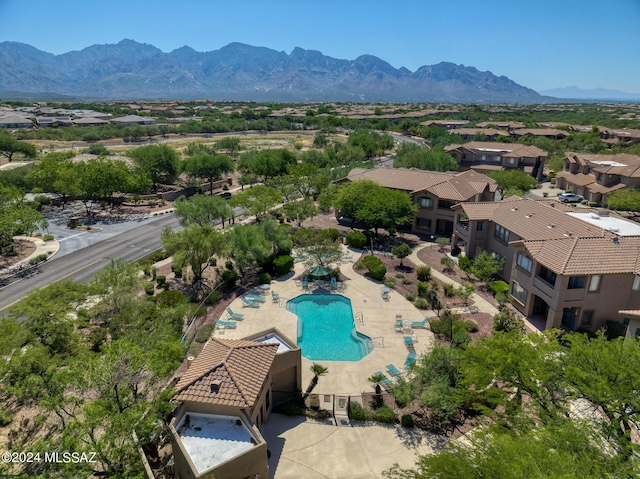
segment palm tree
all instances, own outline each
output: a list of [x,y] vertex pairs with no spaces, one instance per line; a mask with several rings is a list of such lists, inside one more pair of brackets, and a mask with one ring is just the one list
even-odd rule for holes
[[371,406],[375,409],[377,409],[384,405],[382,394],[381,382],[386,378],[381,372],[377,372],[367,379],[367,380],[375,386],[375,396],[373,397]]
[[311,371],[314,375],[305,393],[305,397],[309,396],[310,394],[316,386],[318,382],[319,377],[324,375],[328,373],[328,369],[320,364],[314,362],[310,368]]

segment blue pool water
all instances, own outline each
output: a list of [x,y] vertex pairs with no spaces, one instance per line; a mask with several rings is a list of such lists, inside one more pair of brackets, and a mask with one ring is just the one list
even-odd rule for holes
[[297,343],[301,350],[304,357],[311,360],[338,361],[358,361],[367,355],[373,348],[370,338],[360,333],[355,330],[354,317],[350,299],[335,294],[325,295],[307,294],[296,297],[287,303],[287,309],[298,316],[297,331]]

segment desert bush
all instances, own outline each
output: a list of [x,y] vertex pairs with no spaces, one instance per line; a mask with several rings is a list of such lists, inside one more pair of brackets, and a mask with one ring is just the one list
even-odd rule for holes
[[329,228],[322,230],[322,233],[332,241],[337,241],[340,236],[340,231],[335,228]]
[[430,287],[429,283],[421,281],[422,282],[418,282],[417,287],[417,292],[418,296],[423,298],[427,298],[429,297],[429,293]]
[[54,240],[54,236],[52,235],[44,235],[43,240],[44,241],[46,242]]
[[4,427],[10,424],[13,420],[14,416],[12,412],[3,408],[0,408],[0,427]]
[[289,272],[293,268],[294,264],[294,258],[287,255],[282,255],[284,256],[279,256],[274,259],[273,264],[273,270],[278,276],[283,275]]
[[442,287],[445,297],[451,297],[455,296],[456,292],[456,287],[453,285],[448,283],[444,283]]
[[144,290],[147,295],[153,295],[155,290],[154,284],[151,282],[145,282],[143,288],[144,286]]
[[430,266],[424,265],[423,266],[419,266],[416,270],[417,277],[419,281],[429,281],[431,276],[431,270]]
[[46,260],[47,260],[48,256],[44,253],[30,259],[29,262],[30,265],[34,265]]
[[351,232],[347,234],[345,239],[347,244],[352,247],[358,249],[362,249],[367,243],[367,238],[365,234],[361,232]]
[[170,307],[185,303],[186,299],[182,293],[178,291],[166,291],[166,290],[151,298],[149,298],[159,305],[170,306]]
[[410,428],[414,427],[414,420],[412,416],[407,414],[401,416],[401,423],[402,427]]
[[413,302],[414,306],[419,309],[424,310],[429,309],[431,305],[427,299],[421,297],[417,297]]
[[507,293],[509,290],[509,286],[506,282],[499,280],[498,281],[494,281],[489,284],[489,287],[494,295],[494,296],[498,294],[499,293]]
[[387,406],[383,406],[374,411],[374,418],[378,421],[384,423],[391,424],[395,423],[396,419],[396,415],[394,410]]
[[474,333],[479,331],[479,329],[478,325],[476,321],[471,319],[469,319],[464,321],[464,322],[467,326],[467,331],[471,333]]
[[397,229],[393,227],[389,227],[391,228],[388,228],[388,232],[390,236],[395,236],[397,233]]
[[215,323],[207,324],[202,326],[196,335],[195,341],[199,343],[206,343],[211,336],[215,328]]
[[270,274],[266,272],[264,272],[259,275],[259,283],[262,284],[267,284],[271,283],[272,278]]
[[416,296],[414,294],[410,293],[406,293],[404,297],[405,297],[405,299],[411,302],[413,302],[416,298]]
[[165,283],[166,281],[166,276],[164,275],[158,275],[156,276],[156,280],[159,286]]
[[228,291],[234,288],[236,284],[238,277],[238,273],[232,270],[226,269],[220,276],[219,284],[220,284],[223,291]]
[[363,263],[372,278],[378,280],[382,280],[386,273],[386,267],[382,261],[378,258],[372,255],[368,255],[363,258]]
[[349,402],[348,407],[348,416],[350,420],[365,421],[370,419],[370,413],[360,404],[356,402]]
[[182,278],[182,268],[178,267],[173,262],[171,265],[171,269],[177,279]]
[[225,268],[228,270],[234,270],[234,265],[232,261],[231,260],[227,260],[225,263]]
[[218,303],[221,299],[223,295],[220,291],[216,290],[207,296],[206,301],[207,305],[212,305]]

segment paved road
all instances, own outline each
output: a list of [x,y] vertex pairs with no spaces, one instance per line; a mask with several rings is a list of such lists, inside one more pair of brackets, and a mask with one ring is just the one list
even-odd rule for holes
[[112,259],[121,258],[127,260],[134,260],[142,258],[161,247],[160,233],[166,227],[179,228],[179,220],[172,215],[167,215],[159,219],[145,224],[94,244],[90,247],[83,248],[68,254],[54,258],[42,264],[37,273],[30,277],[22,279],[0,290],[0,311],[19,300],[35,288],[42,288],[53,282],[67,279],[81,281],[88,279],[96,272],[108,264]]

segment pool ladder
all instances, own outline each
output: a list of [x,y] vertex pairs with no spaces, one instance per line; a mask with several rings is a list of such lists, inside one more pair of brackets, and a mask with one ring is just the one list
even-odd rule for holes
[[362,312],[356,312],[354,316],[355,322],[359,324],[363,324],[364,323],[363,314]]

